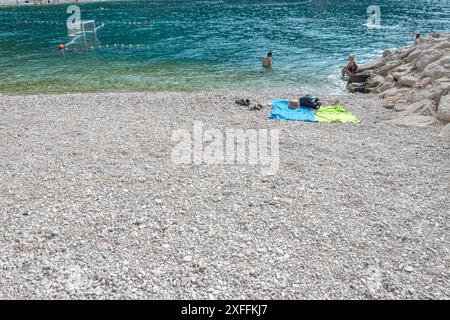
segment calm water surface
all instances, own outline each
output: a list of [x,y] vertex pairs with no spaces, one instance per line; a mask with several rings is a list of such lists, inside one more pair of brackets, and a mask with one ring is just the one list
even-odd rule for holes
[[[266,89],[342,91],[346,84],[339,79],[339,66],[345,64],[348,54],[355,53],[360,63],[376,58],[386,49],[411,43],[411,32],[450,31],[450,0],[423,1],[376,0],[381,9],[381,28],[370,30],[364,25],[368,19],[367,8],[374,0],[343,1],[319,0],[304,1],[242,0],[219,1],[149,0],[79,4],[82,20],[95,20],[97,26],[104,25],[97,30],[97,41],[85,45],[77,42],[65,52],[58,51],[55,46],[70,42],[66,22],[70,14],[66,13],[68,5],[6,7],[0,9],[0,92],[15,93],[107,91],[117,90],[130,91],[190,91],[224,89]],[[270,49],[274,54],[274,67],[270,70],[262,70],[261,59]]]

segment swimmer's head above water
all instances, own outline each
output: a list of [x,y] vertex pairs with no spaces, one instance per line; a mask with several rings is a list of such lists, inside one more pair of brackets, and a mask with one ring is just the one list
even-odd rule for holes
[[273,55],[271,50],[266,56],[263,61],[263,67],[266,67],[267,68],[272,66],[272,57]]

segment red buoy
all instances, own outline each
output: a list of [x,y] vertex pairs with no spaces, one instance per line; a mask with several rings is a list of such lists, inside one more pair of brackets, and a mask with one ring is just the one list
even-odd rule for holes
[[58,44],[58,49],[60,50],[64,50],[65,49],[65,45],[64,44],[60,44],[59,46]]

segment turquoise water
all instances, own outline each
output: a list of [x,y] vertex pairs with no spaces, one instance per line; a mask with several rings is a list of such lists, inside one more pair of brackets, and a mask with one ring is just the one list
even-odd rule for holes
[[[346,63],[348,53],[355,53],[360,63],[377,58],[384,49],[405,45],[412,42],[410,34],[414,31],[425,33],[436,31],[450,31],[450,0],[438,0],[406,2],[398,0],[338,1],[317,0],[305,1],[242,0],[220,1],[150,1],[135,1],[105,2],[94,4],[79,4],[82,20],[95,20],[97,26],[105,25],[97,30],[97,42],[76,43],[65,51],[56,50],[56,45],[70,42],[66,25],[68,5],[29,6],[0,8],[0,92],[13,93],[114,91],[190,91],[224,89],[236,90],[245,89],[253,90],[266,89],[341,91],[346,85],[339,78],[339,66]],[[369,30],[365,25],[368,16],[367,7],[375,2],[381,9],[381,28]],[[274,54],[274,67],[264,71],[260,61],[270,49]]]

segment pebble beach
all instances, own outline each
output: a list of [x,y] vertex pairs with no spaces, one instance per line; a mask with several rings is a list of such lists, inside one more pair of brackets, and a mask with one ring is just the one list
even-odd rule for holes
[[[341,104],[360,119],[360,124],[336,124],[278,121],[268,120],[271,99],[292,97],[286,93],[270,92],[259,94],[243,92],[150,93],[98,93],[92,94],[0,96],[0,263],[0,299],[450,299],[449,246],[449,140],[438,135],[440,127],[401,127],[390,122],[397,117],[395,111],[382,108],[382,100],[371,94],[319,95],[326,104]],[[201,121],[205,127],[223,131],[229,128],[280,130],[280,165],[277,174],[265,177],[257,167],[248,165],[175,165],[171,159],[173,131],[180,129],[192,130],[194,121]],[[235,104],[235,99],[247,99],[264,107],[257,111]]]
[[[149,1],[32,1],[0,0],[0,299],[97,300],[160,299],[207,300],[299,300],[303,299],[382,300],[450,300],[450,32],[450,3],[446,1],[355,1]],[[269,69],[260,66],[269,51],[273,60]],[[347,76],[340,75],[343,65],[349,66]],[[316,111],[316,97],[323,103]]]

